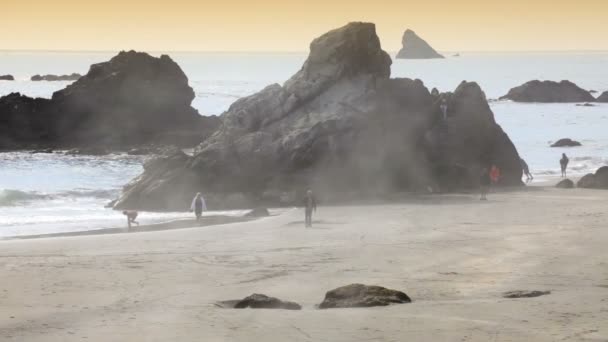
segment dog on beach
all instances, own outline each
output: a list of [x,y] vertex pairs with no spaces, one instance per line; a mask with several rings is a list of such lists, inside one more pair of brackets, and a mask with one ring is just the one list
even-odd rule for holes
[[128,221],[128,227],[131,228],[131,224],[133,223],[139,226],[139,224],[136,220],[135,222],[136,217],[137,219],[138,213],[137,211],[129,210],[125,210],[124,212],[123,210],[123,215],[125,215],[127,217]]

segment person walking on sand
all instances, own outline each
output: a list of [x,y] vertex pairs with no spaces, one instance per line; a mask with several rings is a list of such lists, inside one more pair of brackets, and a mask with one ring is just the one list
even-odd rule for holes
[[317,207],[316,200],[313,194],[312,190],[307,190],[306,195],[304,199],[303,204],[305,208],[305,227],[312,227],[312,216],[314,210],[316,213]]
[[563,153],[562,156],[561,160],[560,158],[561,173],[561,177],[563,178],[567,177],[567,168],[569,163],[569,159],[565,153]]
[[480,191],[481,195],[480,200],[487,200],[487,195],[492,182],[490,175],[490,173],[488,169],[484,167],[481,171],[480,176]]
[[520,161],[522,169],[523,172],[526,177],[526,183],[528,183],[534,179],[534,178],[530,172],[529,169],[528,165],[524,159],[520,157]]
[[132,222],[133,223],[136,224],[139,226],[139,224],[136,220],[135,222],[136,217],[137,219],[138,213],[137,211],[129,210],[125,210],[124,212],[123,210],[123,215],[125,215],[127,217],[128,221],[128,227],[130,230]]
[[206,211],[207,209],[205,201],[201,193],[197,193],[192,202],[191,206],[190,211],[195,213],[196,219],[197,221],[201,219],[203,211]]

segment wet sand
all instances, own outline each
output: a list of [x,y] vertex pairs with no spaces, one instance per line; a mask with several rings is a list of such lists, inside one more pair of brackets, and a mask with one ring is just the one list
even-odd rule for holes
[[[473,194],[421,196],[397,203],[319,207],[313,229],[303,228],[303,213],[296,209],[254,221],[204,227],[125,234],[114,234],[0,241],[0,340],[5,341],[557,341],[608,341],[608,191],[571,189],[535,188],[530,190],[493,193],[485,203]],[[405,291],[414,303],[377,308],[318,310],[314,306],[322,301],[325,291],[352,283],[374,284]],[[302,311],[238,310],[218,308],[216,302],[244,297],[253,293],[262,293],[302,304]],[[519,290],[551,291],[548,295],[533,298],[503,299],[503,292]]]

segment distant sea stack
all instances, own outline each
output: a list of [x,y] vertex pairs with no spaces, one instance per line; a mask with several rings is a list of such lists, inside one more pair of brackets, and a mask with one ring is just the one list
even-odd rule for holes
[[219,126],[219,119],[215,117],[203,117],[190,105],[195,96],[193,89],[188,84],[188,79],[179,66],[167,54],[157,58],[144,53],[123,51],[107,62],[92,65],[87,74],[65,88],[54,93],[51,99],[32,98],[15,93],[0,98],[0,149],[15,149],[53,147],[61,148],[86,147],[94,146],[109,149],[122,150],[145,143],[168,144],[192,147]]
[[69,75],[55,75],[51,74],[43,75],[35,75],[31,77],[31,81],[75,81],[81,78],[83,76],[77,73],[73,73]]
[[[273,205],[292,205],[298,203],[304,189],[310,188],[321,198],[328,201],[340,201],[405,191],[453,191],[478,187],[480,170],[493,164],[501,169],[500,185],[522,185],[520,158],[514,145],[495,120],[484,93],[475,82],[462,82],[453,93],[432,95],[422,81],[403,78],[390,78],[392,60],[381,47],[374,23],[351,23],[320,36],[311,43],[309,56],[301,69],[282,85],[272,84],[255,94],[239,99],[221,116],[222,125],[212,136],[201,142],[193,156],[178,152],[160,158],[144,166],[144,173],[124,188],[123,196],[116,202],[115,209],[180,210],[189,205],[193,192],[204,190],[209,203],[218,209]],[[440,108],[443,98],[448,108],[445,119]]]
[[405,31],[402,40],[402,49],[398,53],[396,57],[398,59],[431,59],[444,58],[444,56],[440,54],[429,45],[426,41],[422,39],[412,30],[409,29]]
[[14,81],[14,77],[11,75],[0,75],[0,81]]
[[608,91],[606,91],[602,93],[596,100],[598,102],[604,103],[608,103]]
[[508,93],[500,98],[500,100],[511,100],[517,102],[559,103],[592,102],[597,101],[590,92],[581,88],[572,82],[565,80],[558,82],[533,80],[522,85],[511,89]]

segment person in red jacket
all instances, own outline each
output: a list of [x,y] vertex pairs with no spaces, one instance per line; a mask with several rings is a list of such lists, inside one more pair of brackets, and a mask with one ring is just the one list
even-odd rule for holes
[[500,170],[496,165],[492,165],[490,172],[490,176],[492,183],[493,184],[497,184],[500,179]]

